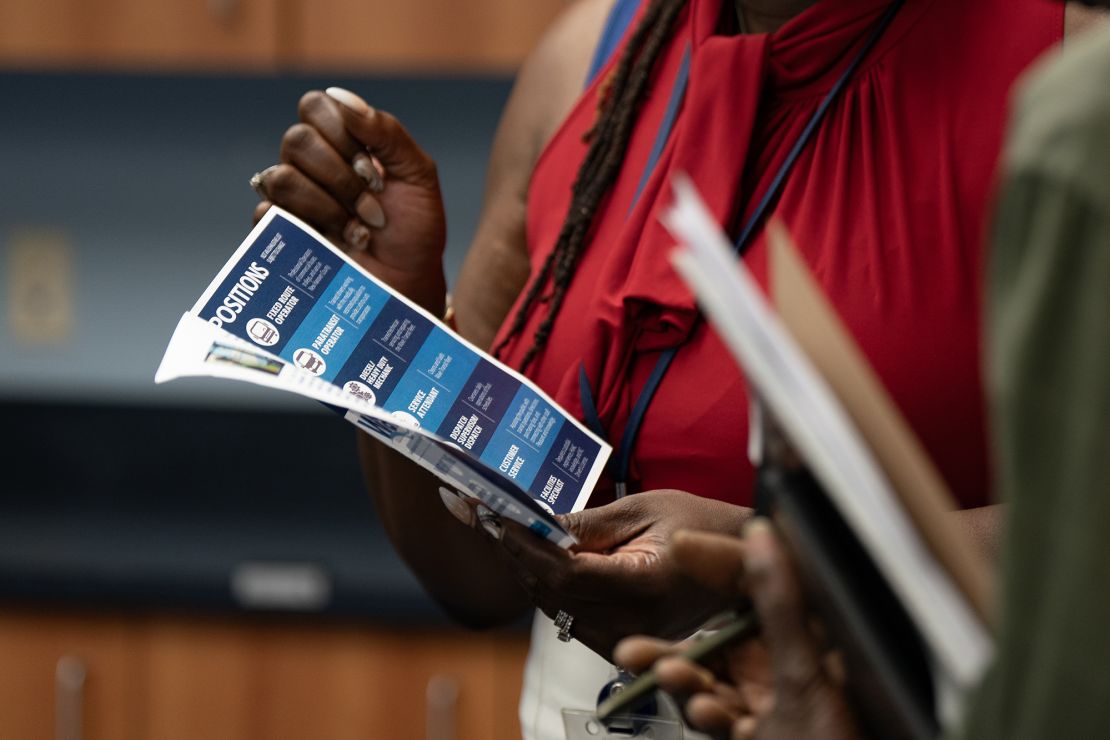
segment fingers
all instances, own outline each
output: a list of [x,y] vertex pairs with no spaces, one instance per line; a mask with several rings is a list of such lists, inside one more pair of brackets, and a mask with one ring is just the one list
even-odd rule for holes
[[660,689],[676,697],[690,697],[683,709],[691,726],[716,737],[727,738],[731,729],[751,713],[741,687],[719,681],[711,670],[684,657],[680,653],[690,646],[690,642],[676,643],[643,636],[634,636],[621,641],[614,650],[614,661],[635,674],[652,667]]
[[557,603],[568,598],[601,603],[637,603],[658,598],[662,574],[652,566],[660,564],[665,547],[661,542],[654,546],[646,543],[632,551],[603,554],[590,552],[572,553],[548,543],[522,527],[506,527],[501,543],[522,579],[522,584],[542,607],[543,602]]
[[633,673],[641,673],[649,668],[663,656],[673,654],[678,649],[673,642],[645,636],[634,636],[625,639],[618,643],[614,651],[613,659],[616,664],[621,666]]
[[327,141],[319,130],[306,123],[298,123],[288,129],[282,138],[280,153],[281,161],[291,164],[319,185],[337,200],[351,208],[360,195],[366,191],[366,183],[354,170],[348,157],[343,156]]
[[754,740],[758,727],[758,720],[752,716],[746,716],[741,718],[733,725],[730,737],[730,740]]
[[501,543],[506,553],[528,570],[550,569],[560,567],[570,559],[570,553],[545,539],[537,536],[524,526],[511,520],[505,520],[501,538]]
[[439,486],[438,490],[445,509],[458,521],[468,527],[474,527],[477,522],[476,507],[470,504],[468,500],[454,491],[443,486]]
[[742,711],[727,698],[707,693],[702,693],[694,696],[686,703],[685,712],[688,721],[691,726],[714,737],[728,737],[731,728],[743,715]]
[[[343,147],[344,142],[332,142],[325,133],[328,127],[318,115],[316,122],[324,131],[309,123],[300,123],[293,126],[283,135],[280,157],[283,162],[291,165],[334,199],[348,214],[353,213],[364,223],[373,228],[380,229],[386,225],[385,214],[380,203],[368,189],[367,179],[357,173],[358,166],[373,173],[377,179],[377,188],[381,189],[381,179],[369,158],[364,152],[356,154],[351,158],[340,153],[336,147]],[[303,213],[311,220],[323,221],[328,215],[320,210]],[[334,111],[330,120],[341,127],[342,123]],[[268,188],[271,177],[268,169],[265,174]],[[328,211],[334,213],[335,209],[329,206]],[[336,104],[328,98],[330,106]],[[366,241],[355,236],[356,241]],[[358,246],[349,242],[352,247]]]
[[572,553],[536,536],[525,528],[514,523],[506,523],[501,542],[524,586],[542,607],[545,601],[555,603],[570,598],[591,601],[609,601],[638,594],[642,579],[636,578],[643,569],[636,562],[640,555]]
[[539,537],[522,526],[506,520],[501,536],[501,543],[510,565],[522,586],[536,605],[546,612],[555,613],[572,601],[610,603],[625,597],[630,601],[639,593],[640,579],[628,577],[637,570],[613,561],[628,560],[615,555],[603,556],[591,553],[573,554]]
[[559,611],[564,610],[575,618],[569,635],[604,657],[611,655],[615,642],[631,632],[640,631],[642,613],[635,608],[636,598],[626,596],[622,581],[607,581],[607,588],[599,589],[591,585],[597,580],[588,573],[584,576],[579,557],[545,541],[515,522],[503,521],[500,539],[510,569],[531,601],[550,618],[554,619]]
[[301,121],[315,129],[345,161],[353,161],[356,155],[365,151],[365,146],[358,141],[346,128],[344,121],[340,102],[319,90],[312,90],[303,95],[298,104],[298,114]]
[[344,235],[350,216],[344,207],[314,181],[290,164],[279,164],[266,170],[264,184],[265,192],[270,202],[298,215],[308,221],[331,238],[344,241]]
[[774,685],[780,695],[797,696],[816,684],[822,677],[822,657],[808,626],[801,590],[792,567],[765,519],[755,519],[745,530],[745,560],[748,588],[761,622],[763,635],[770,654]]
[[610,550],[640,534],[652,524],[657,517],[648,505],[650,494],[644,493],[619,499],[607,505],[557,517],[561,525],[578,540],[575,550],[599,552]]
[[557,547],[536,536],[524,527],[507,519],[502,524],[501,537],[500,541],[508,563],[519,582],[534,603],[546,612],[553,608],[552,613],[558,609],[555,605],[557,599],[552,597],[549,581],[553,574],[562,572],[569,560],[569,554]]
[[683,708],[690,726],[717,737],[727,737],[731,726],[748,712],[738,687],[716,680],[712,672],[706,668],[680,656],[671,656],[660,659],[655,665],[654,669],[660,688],[676,697],[690,697]]
[[557,516],[559,523],[578,541],[574,548],[580,551],[601,551],[609,549],[619,543],[615,530],[606,527],[606,522],[609,518],[607,508],[620,502],[616,502],[608,505],[575,513]]
[[342,243],[346,244],[349,250],[353,252],[363,251],[368,249],[372,240],[372,231],[363,223],[357,219],[350,219],[344,229],[342,237]]
[[742,592],[741,582],[744,575],[744,542],[738,538],[712,533],[681,530],[674,534],[670,546],[672,555],[680,568],[700,584],[721,595],[734,596]]
[[702,692],[713,692],[716,682],[714,675],[706,668],[678,655],[662,657],[654,667],[660,686],[664,691],[677,696],[689,696]]
[[367,152],[365,146],[352,136],[347,130],[344,123],[340,104],[333,98],[320,91],[310,91],[301,98],[298,109],[301,120],[320,134],[322,138],[350,167],[363,181],[371,192],[380,193],[384,188],[382,167]]
[[326,90],[326,94],[340,104],[340,113],[347,133],[375,155],[391,178],[396,178],[427,187],[438,187],[438,179],[434,162],[416,143],[407,130],[391,114],[371,108],[363,99],[351,92],[341,88],[331,87]]

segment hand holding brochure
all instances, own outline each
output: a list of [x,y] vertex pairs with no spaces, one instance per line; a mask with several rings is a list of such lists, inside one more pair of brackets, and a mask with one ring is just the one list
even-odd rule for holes
[[390,445],[461,492],[567,548],[575,541],[552,516],[583,509],[612,449],[564,411],[532,383],[456,335],[428,313],[378,281],[303,222],[274,207],[261,220],[178,325],[155,379],[159,383],[185,376],[225,377],[294,392],[330,405],[365,432]]

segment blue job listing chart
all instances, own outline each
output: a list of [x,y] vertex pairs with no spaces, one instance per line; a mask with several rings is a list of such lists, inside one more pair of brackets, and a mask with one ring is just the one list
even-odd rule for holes
[[258,225],[193,309],[201,318],[383,408],[402,424],[423,429],[448,440],[524,491],[552,513],[566,513],[584,504],[608,448],[526,381],[460,339],[455,334],[360,269],[325,240],[275,208]]

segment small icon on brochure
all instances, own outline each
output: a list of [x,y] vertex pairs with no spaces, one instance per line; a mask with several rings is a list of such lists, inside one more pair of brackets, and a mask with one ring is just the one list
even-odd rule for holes
[[348,382],[342,387],[346,392],[372,404],[376,404],[376,396],[371,388],[364,384],[358,381],[353,380]]
[[265,319],[259,318],[252,318],[246,325],[247,333],[254,342],[263,346],[272,346],[277,343],[280,337],[278,330],[274,325]]
[[320,375],[326,370],[326,364],[322,357],[313,350],[306,348],[301,348],[296,351],[293,356],[293,360],[295,365],[315,375]]
[[405,411],[398,410],[392,412],[391,416],[401,425],[409,428],[416,429],[420,428],[420,423],[417,418]]

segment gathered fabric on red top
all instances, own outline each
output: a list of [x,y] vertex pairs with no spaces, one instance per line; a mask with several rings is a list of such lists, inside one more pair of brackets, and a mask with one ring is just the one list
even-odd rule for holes
[[[824,289],[964,507],[989,501],[989,470],[980,367],[980,311],[987,208],[1003,134],[1009,88],[1019,73],[1063,35],[1063,5],[1042,0],[909,0],[848,83],[794,167],[773,210],[788,227]],[[716,217],[735,230],[760,198],[816,108],[864,42],[890,0],[821,0],[771,35],[721,35],[721,0],[690,0],[656,69],[652,89],[641,109],[619,178],[599,209],[591,236],[548,342],[528,373],[563,406],[582,418],[578,368],[585,368],[608,439],[616,442],[661,350],[682,344],[644,419],[632,458],[630,490],[674,488],[743,505],[752,504],[753,472],[747,460],[748,403],[740,371],[711,329],[698,319],[694,300],[668,262],[673,240],[658,220],[671,198],[671,174],[689,173]],[[534,272],[552,250],[570,202],[571,185],[587,149],[581,138],[594,122],[602,71],[541,155],[533,174],[528,197],[527,237]],[[645,182],[641,182],[685,53],[689,52],[689,81],[666,145]],[[547,307],[540,303],[523,331],[501,354],[510,365],[519,364]],[[759,233],[744,258],[760,282],[765,283],[766,247]]]

